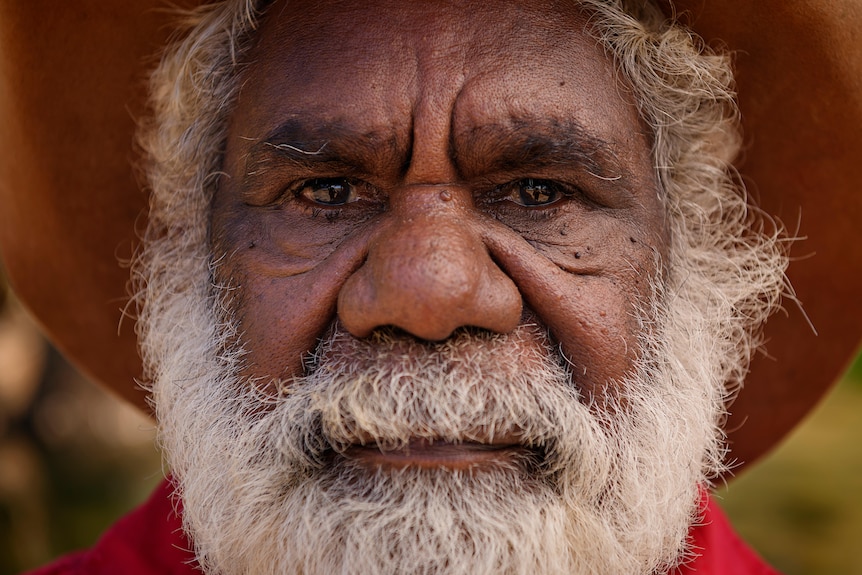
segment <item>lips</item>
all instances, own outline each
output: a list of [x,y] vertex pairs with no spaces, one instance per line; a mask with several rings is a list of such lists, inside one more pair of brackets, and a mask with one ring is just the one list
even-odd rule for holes
[[395,470],[411,468],[432,470],[441,469],[456,471],[478,471],[505,468],[520,467],[525,461],[535,460],[536,451],[516,442],[505,440],[499,440],[493,443],[432,441],[425,439],[414,439],[402,447],[387,450],[377,444],[363,445],[353,445],[342,453],[343,457],[360,465],[375,469]]

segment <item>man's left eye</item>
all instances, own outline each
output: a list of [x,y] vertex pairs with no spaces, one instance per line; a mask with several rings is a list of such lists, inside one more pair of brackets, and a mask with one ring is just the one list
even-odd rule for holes
[[339,206],[356,201],[358,198],[356,190],[356,186],[345,178],[323,178],[307,181],[300,189],[298,194],[311,202],[327,206]]
[[519,205],[530,207],[542,206],[554,203],[561,199],[564,195],[557,184],[544,180],[526,178],[506,185],[505,187],[509,189],[509,193],[505,198]]

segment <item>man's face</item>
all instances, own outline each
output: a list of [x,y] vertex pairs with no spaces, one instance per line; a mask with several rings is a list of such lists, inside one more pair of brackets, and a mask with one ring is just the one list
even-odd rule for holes
[[[679,378],[663,340],[660,262],[667,258],[667,234],[646,133],[612,62],[585,32],[588,17],[573,6],[381,1],[343,6],[338,2],[277,3],[269,9],[243,72],[212,213],[211,232],[216,284],[225,288],[215,314],[239,332],[204,344],[209,355],[241,357],[238,369],[187,374],[180,359],[200,353],[190,344],[154,386],[164,443],[183,490],[185,518],[205,565],[231,572],[597,572],[649,573],[676,559],[692,517],[703,452],[714,442],[714,383]],[[196,309],[182,294],[165,294],[164,309]]]
[[580,384],[588,393],[629,370],[638,351],[633,304],[644,297],[658,257],[665,255],[665,232],[647,136],[607,56],[583,31],[586,18],[575,9],[560,13],[536,6],[382,2],[347,5],[316,2],[273,7],[260,32],[230,126],[227,153],[213,217],[214,252],[229,254],[220,275],[240,284],[239,314],[248,351],[248,376],[284,379],[301,371],[302,360],[336,317],[350,334],[361,338],[388,324],[420,339],[439,342],[466,325],[506,334],[535,313],[583,378]]

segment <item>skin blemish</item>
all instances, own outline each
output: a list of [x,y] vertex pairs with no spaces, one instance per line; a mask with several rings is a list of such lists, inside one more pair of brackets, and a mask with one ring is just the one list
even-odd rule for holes
[[440,199],[445,202],[448,202],[452,200],[452,195],[450,191],[448,190],[442,190],[439,195]]
[[580,259],[581,257],[581,253],[579,252],[575,252],[574,255],[575,259]]

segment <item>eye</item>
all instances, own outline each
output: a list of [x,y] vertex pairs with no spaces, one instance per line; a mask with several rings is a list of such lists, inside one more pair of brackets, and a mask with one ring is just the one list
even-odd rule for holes
[[510,183],[503,187],[509,192],[505,198],[519,205],[530,207],[549,205],[556,202],[565,195],[561,189],[555,183],[543,180],[527,178]]
[[297,194],[314,203],[327,206],[338,206],[350,203],[356,201],[358,198],[355,185],[347,179],[343,178],[322,178],[308,181],[298,190]]

